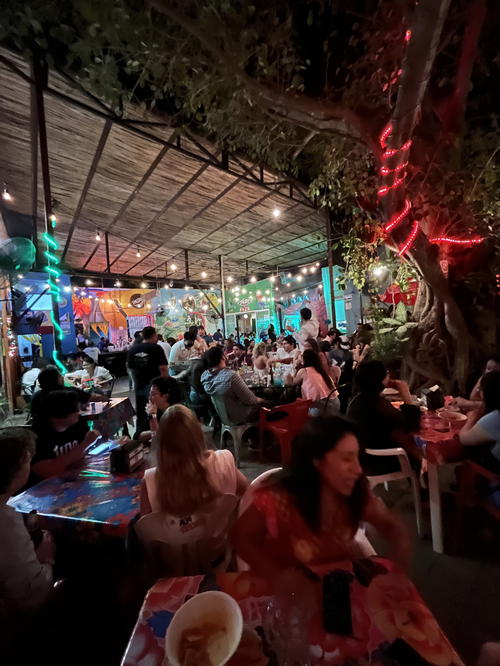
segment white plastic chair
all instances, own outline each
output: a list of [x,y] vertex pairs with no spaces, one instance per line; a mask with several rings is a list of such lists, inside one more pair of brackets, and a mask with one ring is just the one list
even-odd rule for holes
[[231,552],[228,542],[228,532],[234,521],[239,500],[237,496],[230,494],[224,494],[198,511],[188,516],[180,517],[158,512],[148,514],[140,518],[135,525],[135,532],[146,550],[153,566],[157,568],[159,576],[187,576],[226,570],[231,559]]
[[250,428],[259,426],[257,421],[239,425],[231,424],[223,400],[218,398],[217,396],[210,396],[215,409],[221,421],[221,431],[219,448],[224,448],[224,434],[229,433],[233,441],[234,455],[237,467],[240,467],[240,452],[243,436]]
[[400,465],[400,471],[393,472],[385,474],[367,477],[370,485],[372,489],[381,484],[387,488],[387,484],[392,481],[405,479],[409,479],[411,484],[416,516],[417,531],[418,537],[422,536],[423,519],[421,502],[419,486],[417,478],[412,468],[406,451],[400,447],[395,448],[383,449],[366,449],[365,452],[370,455],[382,457],[394,456],[397,457]]

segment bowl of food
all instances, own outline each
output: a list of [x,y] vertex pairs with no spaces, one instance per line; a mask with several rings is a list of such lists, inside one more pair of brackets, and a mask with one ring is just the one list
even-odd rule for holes
[[227,662],[237,649],[241,638],[243,627],[243,620],[240,608],[234,599],[225,593],[217,591],[208,591],[195,596],[181,606],[174,616],[167,630],[165,641],[165,652],[167,663],[171,666],[221,666]]
[[462,422],[467,420],[467,416],[459,412],[449,409],[443,409],[438,412],[440,417],[445,420],[457,422]]

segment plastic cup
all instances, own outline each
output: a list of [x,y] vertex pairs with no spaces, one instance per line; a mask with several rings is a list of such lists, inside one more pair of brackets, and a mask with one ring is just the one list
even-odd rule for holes
[[241,611],[235,600],[225,593],[218,591],[210,591],[198,594],[181,606],[174,616],[167,630],[165,641],[165,653],[168,665],[175,666],[184,666],[180,660],[180,645],[183,634],[188,629],[202,628],[206,623],[223,629],[223,633],[219,631],[214,635],[214,640],[207,639],[207,650],[212,666],[223,666],[236,651],[240,642],[243,628],[243,620]]

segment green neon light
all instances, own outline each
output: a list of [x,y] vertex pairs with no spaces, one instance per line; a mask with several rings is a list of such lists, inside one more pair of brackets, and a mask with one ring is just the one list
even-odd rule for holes
[[53,314],[52,315],[52,320],[54,328],[57,330],[58,336],[61,341],[64,339],[64,334],[62,329],[60,325],[56,320]]
[[51,235],[46,232],[45,231],[42,235],[43,240],[45,241],[48,246],[55,250],[59,249],[59,245],[57,242]]
[[47,250],[45,252],[44,250],[44,255],[51,261],[56,264],[59,264],[59,260],[58,257]]
[[52,353],[52,357],[56,365],[61,372],[61,373],[65,374],[67,371],[66,367],[65,367],[59,359],[57,350],[54,349]]
[[58,277],[61,275],[60,271],[48,265],[43,269],[56,277]]

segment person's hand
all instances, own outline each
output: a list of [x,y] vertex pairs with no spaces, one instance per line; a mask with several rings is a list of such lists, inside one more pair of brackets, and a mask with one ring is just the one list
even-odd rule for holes
[[146,406],[145,410],[147,415],[150,416],[156,414],[157,414],[157,405],[150,400],[149,400]]
[[358,344],[352,349],[352,353],[353,361],[360,363],[362,354],[362,345]]
[[41,563],[53,565],[55,560],[55,545],[52,536],[50,532],[43,530],[43,538],[35,552],[36,552],[37,558]]
[[100,438],[100,434],[97,430],[93,429],[86,434],[86,435],[82,443],[86,445],[89,445],[95,441],[99,436]]

